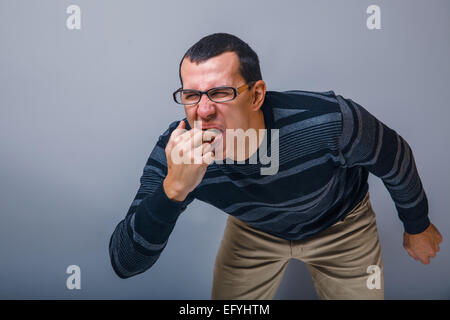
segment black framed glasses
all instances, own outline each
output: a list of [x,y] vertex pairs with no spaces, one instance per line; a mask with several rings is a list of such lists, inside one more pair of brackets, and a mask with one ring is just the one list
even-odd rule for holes
[[173,93],[173,97],[175,102],[179,104],[188,105],[192,105],[196,104],[200,101],[203,94],[206,94],[209,99],[213,102],[219,103],[226,102],[233,100],[241,93],[251,86],[255,81],[251,81],[237,88],[232,87],[228,86],[215,87],[210,89],[206,91],[202,91],[191,89],[184,89],[180,88]]

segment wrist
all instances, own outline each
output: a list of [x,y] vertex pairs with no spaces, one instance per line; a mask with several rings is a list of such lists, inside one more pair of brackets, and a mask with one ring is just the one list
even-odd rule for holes
[[419,234],[423,232],[429,227],[431,223],[428,216],[426,216],[416,220],[412,221],[408,221],[406,224],[404,221],[404,228],[406,233],[410,235],[412,235]]
[[187,196],[187,193],[183,191],[183,189],[176,183],[172,182],[172,181],[168,176],[164,179],[163,184],[163,188],[166,195],[170,200],[181,202],[185,200]]

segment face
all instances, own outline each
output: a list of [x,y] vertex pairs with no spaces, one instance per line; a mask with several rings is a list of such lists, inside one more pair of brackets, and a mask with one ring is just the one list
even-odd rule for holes
[[[202,121],[202,128],[216,128],[222,131],[223,135],[223,139],[224,153],[227,145],[225,135],[226,129],[242,129],[245,131],[256,126],[257,117],[261,112],[260,107],[264,99],[265,91],[265,85],[261,79],[250,88],[242,92],[234,100],[222,103],[213,102],[204,94],[199,102],[194,105],[185,105],[186,117],[192,129],[194,126],[194,121]],[[246,84],[245,80],[241,75],[239,71],[239,59],[236,53],[232,52],[226,52],[198,64],[191,62],[188,57],[183,60],[180,71],[183,82],[183,89],[194,89],[204,91],[214,87],[223,86],[230,86],[236,88]]]

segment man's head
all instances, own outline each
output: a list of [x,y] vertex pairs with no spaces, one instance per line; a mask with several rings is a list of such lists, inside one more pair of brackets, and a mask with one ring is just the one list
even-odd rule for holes
[[237,96],[234,100],[220,103],[211,101],[204,93],[199,102],[193,105],[185,105],[186,116],[190,126],[194,128],[194,121],[201,121],[204,127],[216,127],[225,133],[225,129],[241,129],[245,131],[250,128],[259,129],[264,128],[264,119],[260,108],[264,101],[266,86],[262,78],[257,54],[244,42],[235,36],[224,33],[215,33],[202,38],[189,49],[183,57],[180,63],[179,75],[183,89],[193,89],[202,91],[221,86],[230,86],[236,88],[253,81],[252,85]]

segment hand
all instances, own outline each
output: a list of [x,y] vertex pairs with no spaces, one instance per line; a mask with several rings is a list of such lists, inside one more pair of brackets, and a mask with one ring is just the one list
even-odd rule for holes
[[430,223],[429,227],[421,233],[417,234],[410,234],[404,231],[404,240],[403,245],[407,252],[412,257],[416,260],[420,260],[424,264],[428,264],[430,263],[429,259],[435,257],[436,253],[440,250],[439,245],[442,241],[442,236],[434,225]]
[[203,178],[208,165],[214,161],[214,154],[211,144],[203,141],[210,141],[217,133],[210,131],[203,131],[196,128],[186,131],[185,128],[185,122],[182,120],[176,129],[172,133],[165,149],[168,168],[168,172],[163,184],[164,189],[168,197],[173,200],[179,201],[183,201],[191,191],[193,191]]

